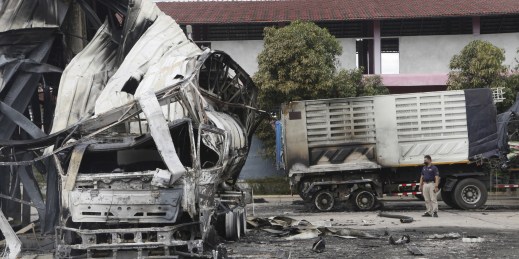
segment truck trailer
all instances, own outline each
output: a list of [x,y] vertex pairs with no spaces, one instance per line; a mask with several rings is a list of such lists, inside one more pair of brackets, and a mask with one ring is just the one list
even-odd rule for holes
[[311,202],[318,211],[330,211],[341,202],[350,202],[356,210],[374,210],[380,205],[379,199],[386,195],[401,194],[413,194],[419,196],[419,181],[424,155],[430,155],[440,172],[440,188],[443,201],[452,208],[469,209],[479,208],[485,204],[490,181],[484,165],[492,161],[499,161],[498,134],[495,106],[490,88],[464,90],[431,92],[332,99],[295,101],[282,105],[280,129],[282,161],[292,189],[306,201]]

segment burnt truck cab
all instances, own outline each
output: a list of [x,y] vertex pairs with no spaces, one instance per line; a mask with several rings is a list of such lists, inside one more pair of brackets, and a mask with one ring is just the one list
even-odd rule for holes
[[356,210],[371,210],[378,207],[379,199],[396,192],[403,187],[410,186],[414,187],[403,192],[419,194],[417,190],[424,155],[432,156],[434,164],[440,168],[442,195],[449,206],[466,209],[481,207],[487,200],[488,176],[479,164],[484,161],[498,157],[496,111],[490,89],[473,89],[463,91],[448,91],[318,100],[295,101],[283,105],[278,133],[283,166],[290,180],[292,189],[306,201],[310,202],[320,211],[332,210],[339,202],[350,202]]
[[206,50],[198,60],[194,75],[155,94],[149,95],[78,124],[75,139],[67,140],[54,156],[61,181],[61,214],[60,224],[57,228],[57,257],[66,257],[75,255],[100,256],[116,256],[118,252],[137,251],[140,257],[148,255],[199,255],[216,244],[216,234],[234,241],[246,232],[245,192],[235,184],[247,157],[251,137],[262,116],[256,116],[255,103],[256,89],[250,78],[228,55],[222,52]]

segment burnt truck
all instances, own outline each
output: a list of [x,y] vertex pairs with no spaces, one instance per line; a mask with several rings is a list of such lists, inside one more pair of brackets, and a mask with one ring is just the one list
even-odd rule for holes
[[279,130],[282,158],[293,191],[297,192],[304,200],[311,203],[320,211],[329,211],[341,202],[350,202],[356,210],[373,210],[380,205],[379,199],[388,195],[402,195],[413,194],[419,196],[418,185],[424,155],[430,155],[440,172],[441,197],[445,203],[454,208],[469,209],[479,208],[486,203],[489,184],[489,175],[484,169],[483,164],[499,163],[501,157],[498,145],[498,127],[492,91],[488,89],[471,89],[467,90],[416,93],[337,99],[295,101],[283,105]]
[[[34,186],[31,198],[40,216],[39,220],[42,232],[56,234],[55,256],[59,258],[123,257],[134,258],[218,257],[219,235],[234,241],[246,232],[246,192],[237,186],[237,180],[248,155],[251,138],[264,113],[256,108],[257,89],[249,75],[226,53],[197,46],[174,20],[160,11],[155,4],[147,0],[101,2],[108,7],[106,22],[102,23],[88,4],[80,1],[88,19],[98,22],[99,27],[90,41],[65,67],[60,77],[55,110],[50,134],[45,134],[23,116],[9,110],[1,111],[31,135],[32,139],[0,140],[1,167],[9,169],[17,168],[25,188]],[[34,168],[45,172],[47,185],[46,204],[42,202],[40,191],[27,172]],[[18,6],[16,1],[9,1],[9,5]],[[208,251],[217,251],[208,256]]]
[[[237,240],[246,232],[246,193],[235,184],[247,157],[251,135],[257,121],[254,105],[256,89],[245,72],[226,53],[208,50],[196,60],[193,72],[189,77],[158,92],[143,95],[137,100],[77,124],[68,139],[62,139],[63,146],[52,152],[53,159],[60,177],[60,224],[56,227],[57,257],[67,258],[72,256],[107,257],[117,258],[128,253],[139,258],[150,256],[203,256],[207,249],[216,247],[218,235],[230,240]],[[215,95],[222,87],[227,87],[225,92]],[[240,96],[233,101],[232,96]]]

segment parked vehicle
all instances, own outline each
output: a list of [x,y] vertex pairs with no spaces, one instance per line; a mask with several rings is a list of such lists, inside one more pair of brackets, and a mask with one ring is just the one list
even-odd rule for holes
[[442,200],[451,207],[465,209],[479,208],[486,203],[489,177],[482,166],[483,162],[499,158],[496,110],[490,89],[472,89],[461,91],[446,91],[334,99],[295,101],[283,105],[278,130],[281,157],[292,188],[306,201],[311,203],[320,211],[330,211],[340,202],[350,202],[358,210],[374,210],[384,195],[407,194],[419,195],[418,186],[424,155],[430,155],[440,172],[440,184]]

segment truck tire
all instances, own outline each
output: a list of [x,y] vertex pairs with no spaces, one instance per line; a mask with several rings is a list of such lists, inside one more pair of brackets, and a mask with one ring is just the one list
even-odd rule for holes
[[454,190],[454,200],[457,205],[462,209],[476,209],[480,207],[486,203],[488,196],[487,190],[484,184],[480,181],[476,179],[472,178],[467,178],[460,181],[456,186]]
[[375,209],[376,206],[378,202],[377,201],[375,194],[371,190],[363,189],[358,189],[352,193],[351,198],[350,198],[353,206],[355,210],[362,211],[367,211]]
[[225,236],[227,240],[231,240],[234,241],[239,240],[240,236],[240,221],[236,212],[230,211],[225,214]]
[[306,199],[306,198],[303,192],[304,187],[304,183],[303,181],[299,181],[301,182],[297,183],[296,187],[296,191],[300,197],[304,200]]
[[241,235],[243,236],[247,233],[247,229],[246,224],[247,226],[247,221],[246,210],[244,209],[239,212],[240,224],[241,227],[240,230]]
[[321,190],[314,195],[314,200],[313,198],[315,208],[318,210],[323,212],[332,210],[335,204],[335,200],[333,195],[330,191],[326,190]]
[[460,208],[456,203],[453,196],[454,194],[454,192],[443,191],[442,189],[441,194],[441,196],[444,203],[450,207],[454,209],[460,209]]

